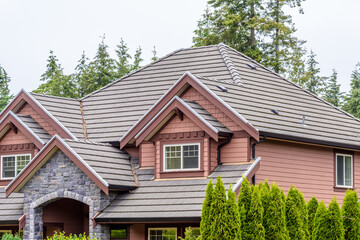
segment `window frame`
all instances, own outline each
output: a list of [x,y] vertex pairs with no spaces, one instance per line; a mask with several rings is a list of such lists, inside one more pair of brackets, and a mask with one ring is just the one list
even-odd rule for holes
[[[1,155],[0,168],[1,172],[0,173],[0,179],[3,180],[10,180],[14,178],[19,174],[16,173],[17,171],[17,165],[18,167],[17,161],[17,157],[20,156],[29,156],[29,164],[32,158],[30,152],[25,154],[15,154],[5,155]],[[13,157],[15,158],[15,176],[13,177],[3,177],[3,158],[6,157]],[[23,169],[28,165],[26,164]],[[19,172],[20,173],[22,170]]]
[[[336,153],[335,156],[335,187],[337,188],[352,189],[354,185],[354,158],[352,154],[340,153]],[[350,157],[351,159],[351,185],[345,185],[345,157]],[[338,169],[337,158],[338,156],[342,156],[343,158],[343,175],[344,185],[338,185]]]
[[154,228],[148,228],[148,235],[147,239],[150,240],[151,234],[150,236],[150,231],[153,230],[175,230],[175,239],[178,239],[178,228],[176,227],[158,227]]
[[[166,172],[170,172],[189,171],[199,171],[201,168],[201,146],[200,142],[194,142],[192,143],[167,144],[163,144],[163,171]],[[197,145],[198,147],[198,168],[188,168],[184,169],[183,166],[183,146],[190,146],[193,145]],[[166,169],[166,147],[172,147],[174,146],[180,146],[181,148],[181,168],[179,169]]]

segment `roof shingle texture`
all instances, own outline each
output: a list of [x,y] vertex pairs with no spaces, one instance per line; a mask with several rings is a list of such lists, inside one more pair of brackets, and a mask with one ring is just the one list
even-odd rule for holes
[[35,121],[31,116],[25,115],[17,114],[17,117],[28,127],[45,143],[46,143],[50,140],[52,136]]

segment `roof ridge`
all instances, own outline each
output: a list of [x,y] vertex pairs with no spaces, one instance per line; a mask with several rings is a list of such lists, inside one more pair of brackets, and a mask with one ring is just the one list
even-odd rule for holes
[[55,96],[45,94],[41,94],[32,92],[30,92],[31,95],[35,95],[47,97],[53,98],[62,99],[70,100],[79,102],[81,100],[79,99],[65,97]]
[[210,81],[216,82],[223,83],[235,86],[239,86],[239,85],[233,82],[230,82],[223,80],[212,77],[209,77],[198,74],[192,74],[195,76],[199,78],[202,78],[207,80]]
[[228,69],[232,77],[235,84],[238,85],[242,86],[243,84],[241,77],[239,73],[236,69],[226,49],[226,45],[222,43],[221,43],[217,45],[220,53],[224,61],[226,66]]
[[230,46],[223,44],[225,46],[231,49],[236,53],[249,60],[254,63],[258,65],[269,72],[277,76],[282,79],[298,88],[308,94],[321,101],[330,106],[359,122],[360,122],[360,119],[357,118],[351,114],[345,111],[338,107],[337,107],[318,96],[303,88],[297,84],[289,80],[277,73],[258,62],[249,57],[235,49],[230,47]]
[[112,146],[111,144],[107,143],[102,143],[89,140],[84,140],[80,139],[82,140],[78,139],[76,140],[74,139],[62,139],[66,142],[70,142],[85,143],[94,145],[107,146]]

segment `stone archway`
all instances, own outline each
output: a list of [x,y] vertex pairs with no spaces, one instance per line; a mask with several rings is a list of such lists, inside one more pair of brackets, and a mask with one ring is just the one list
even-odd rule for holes
[[34,201],[30,205],[30,210],[29,208],[30,216],[29,229],[30,235],[30,239],[42,239],[43,227],[43,207],[51,203],[61,199],[72,199],[87,205],[89,210],[89,235],[92,239],[94,235],[92,219],[94,215],[94,203],[89,197],[83,196],[77,193],[62,189],[45,195]]

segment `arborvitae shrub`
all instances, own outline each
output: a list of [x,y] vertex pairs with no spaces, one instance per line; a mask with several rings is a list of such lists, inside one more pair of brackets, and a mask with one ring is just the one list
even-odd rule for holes
[[268,200],[266,213],[263,219],[263,225],[265,229],[265,238],[271,240],[281,240],[288,239],[288,233],[286,228],[285,211],[285,203],[284,199],[285,199],[283,191],[276,184],[272,184]]
[[324,232],[326,232],[326,218],[327,210],[324,202],[322,200],[319,205],[315,215],[314,226],[313,230],[312,237],[313,240],[317,240],[326,239],[324,236],[323,238]]
[[200,226],[201,237],[203,240],[207,240],[210,239],[211,231],[211,225],[213,221],[213,219],[210,212],[212,200],[213,200],[213,190],[214,192],[212,181],[210,180],[207,186],[206,192],[206,196],[202,206],[202,212]]
[[249,213],[251,202],[251,190],[250,185],[246,178],[245,177],[243,181],[242,181],[240,190],[238,198],[238,206],[240,211],[241,229],[241,238],[244,239],[250,239],[251,237],[249,235],[251,231],[249,224]]
[[240,232],[240,215],[237,203],[236,202],[236,196],[234,192],[233,193],[232,188],[230,185],[230,187],[227,194],[228,198],[226,206],[226,216],[227,218],[226,223],[226,227],[224,239],[230,239],[239,240],[241,239]]
[[2,240],[21,240],[21,239],[18,235],[14,234],[16,235],[12,235],[11,233],[7,233],[3,235],[1,239]]
[[252,191],[250,208],[249,213],[249,235],[251,240],[264,240],[265,238],[265,230],[262,224],[263,218],[263,209],[261,199],[261,195],[260,191],[259,186],[255,186]]
[[358,196],[356,191],[352,191],[348,190],[345,195],[345,197],[343,201],[342,210],[343,223],[344,227],[345,235],[345,239],[350,239],[359,240],[360,238],[360,208],[358,200]]
[[328,239],[337,239],[339,240],[344,239],[344,234],[343,221],[339,205],[336,200],[336,198],[334,198],[329,205],[327,213],[328,229]]
[[307,207],[308,225],[309,239],[313,238],[312,237],[312,233],[313,233],[315,217],[317,209],[319,204],[317,200],[314,195],[314,197],[308,202]]
[[227,202],[226,195],[226,191],[223,183],[220,176],[217,179],[217,180],[213,194],[213,196],[210,211],[210,219],[212,220],[211,227],[211,232],[210,239],[216,239],[218,240],[225,239],[224,237],[227,230],[227,225],[226,220],[227,222],[226,206]]

